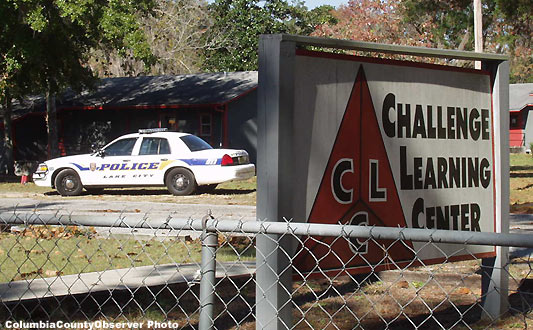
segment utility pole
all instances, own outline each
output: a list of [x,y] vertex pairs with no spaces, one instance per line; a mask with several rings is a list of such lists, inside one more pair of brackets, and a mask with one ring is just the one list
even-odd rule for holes
[[[474,30],[475,48],[475,52],[483,52],[483,48],[482,25],[482,5],[481,0],[473,0],[474,10]],[[481,69],[481,61],[475,61],[475,69]]]

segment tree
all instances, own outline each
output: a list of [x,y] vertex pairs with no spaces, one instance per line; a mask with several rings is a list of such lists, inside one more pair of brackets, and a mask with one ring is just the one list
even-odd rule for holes
[[4,0],[2,5],[4,22],[3,29],[18,34],[15,38],[3,32],[0,36],[0,45],[13,48],[23,54],[18,63],[20,73],[6,80],[20,82],[20,76],[30,84],[29,88],[34,93],[45,93],[47,98],[47,110],[48,138],[50,157],[56,157],[58,153],[55,101],[54,96],[68,86],[76,90],[92,86],[96,80],[93,73],[86,63],[90,49],[118,49],[120,55],[126,55],[130,50],[134,57],[141,59],[149,64],[153,63],[154,57],[137,22],[138,15],[145,15],[151,11],[153,6],[153,0],[133,1],[119,0],[69,1],[31,0]]
[[10,91],[11,89],[10,83],[14,68],[15,63],[11,62],[11,58],[6,54],[4,54],[1,63],[2,70],[1,68],[2,75],[0,78],[0,106],[2,110],[3,124],[3,141],[2,154],[1,158],[4,162],[0,162],[0,171],[9,174],[13,174],[14,166],[12,131],[12,123],[11,119],[12,113],[12,99]]
[[338,23],[338,19],[334,15],[335,7],[328,5],[321,5],[323,6],[316,7],[307,13],[308,17],[309,15],[308,21],[310,24],[311,31],[308,31],[308,34],[314,33],[312,32],[322,25],[327,24],[334,25]]
[[13,174],[14,166],[12,131],[12,99],[17,98],[30,91],[28,75],[32,69],[30,66],[23,67],[22,64],[27,56],[31,53],[32,49],[22,36],[18,32],[21,27],[12,11],[12,6],[7,2],[0,2],[0,17],[4,18],[0,22],[0,107],[3,120],[3,145],[0,166],[0,171],[4,173]]
[[309,12],[301,2],[289,3],[284,0],[268,0],[264,1],[254,0],[217,0],[209,6],[211,16],[215,19],[214,24],[205,36],[209,40],[213,40],[214,36],[221,35],[219,48],[211,49],[206,49],[203,53],[204,60],[203,69],[209,71],[232,71],[257,70],[258,62],[258,39],[261,34],[283,33],[302,34],[310,34],[316,26],[333,18],[328,16],[329,7],[324,7],[315,11]]
[[[474,50],[473,27],[474,23],[473,0],[445,0],[441,1],[427,0],[350,0],[347,5],[342,5],[332,13],[338,22],[319,26],[313,35],[386,43],[465,50]],[[484,49],[489,52],[506,53],[511,56],[511,82],[524,82],[533,81],[533,53],[532,49],[533,37],[533,0],[510,1],[506,0],[483,0],[483,29]],[[453,64],[463,66],[473,66],[472,62],[450,60]],[[432,59],[424,59],[433,62],[441,62],[444,60]]]
[[[533,35],[533,24],[531,18],[533,14],[533,0],[510,1],[506,0],[483,0],[483,28],[484,50],[499,53],[508,53],[511,57],[511,82],[524,82],[533,81],[533,54],[531,50]],[[473,50],[473,39],[470,34],[473,29],[473,9],[471,0],[447,0],[443,1],[421,0],[404,0],[401,8],[405,20],[413,23],[420,30],[432,34],[432,41],[440,48],[448,48]],[[429,22],[426,28],[420,25]]]
[[410,45],[425,46],[432,46],[431,33],[422,33],[413,26],[404,21],[399,10],[399,2],[392,0],[384,0],[380,1],[372,0],[350,0],[346,5],[342,5],[336,10],[332,12],[335,21],[318,26],[313,35],[317,36],[385,43]]
[[138,19],[147,40],[157,60],[148,70],[144,63],[133,56],[120,56],[116,50],[107,51],[99,50],[93,50],[89,63],[92,69],[101,77],[122,76],[148,74],[156,75],[161,74],[177,74],[199,72],[201,64],[200,52],[206,50],[215,50],[221,43],[222,35],[213,33],[210,39],[204,36],[213,24],[213,19],[209,14],[207,2],[203,0],[178,0],[174,1],[162,0],[156,0],[155,6],[151,15]]
[[[399,8],[403,17],[404,22],[409,22],[421,33],[427,32],[431,34],[431,42],[438,48],[450,48],[462,50],[473,50],[473,32],[474,16],[472,0],[456,0],[440,1],[418,0],[406,0]],[[483,9],[483,26],[487,27],[491,25],[493,8],[486,5]],[[485,29],[485,34],[490,30]],[[423,25],[429,21],[429,24]]]
[[514,1],[496,0],[496,6],[499,16],[504,18],[497,21],[496,28],[496,42],[502,45],[503,50],[508,52],[511,57],[511,75],[510,79],[511,83],[528,83],[533,82],[533,19],[533,0],[518,0]]

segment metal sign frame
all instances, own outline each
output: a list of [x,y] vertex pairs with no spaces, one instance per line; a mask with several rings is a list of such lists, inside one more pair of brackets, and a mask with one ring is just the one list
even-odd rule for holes
[[[312,46],[325,48],[355,50],[368,52],[475,61],[481,61],[483,70],[489,72],[491,80],[493,116],[494,168],[493,178],[495,185],[496,232],[507,233],[509,229],[508,219],[509,209],[509,160],[508,145],[509,117],[508,113],[509,97],[509,65],[507,56],[451,50],[446,50],[351,41],[289,35],[264,35],[260,37],[259,50],[258,127],[258,167],[257,216],[259,220],[274,221],[282,221],[294,218],[294,210],[300,202],[292,191],[294,174],[298,171],[291,158],[293,146],[291,142],[294,135],[293,126],[295,121],[294,108],[295,59],[298,48]],[[291,310],[290,297],[292,278],[291,258],[283,251],[294,251],[294,243],[289,238],[276,235],[260,235],[257,240],[257,329],[278,329],[291,327]],[[489,315],[500,315],[506,308],[506,294],[508,287],[508,279],[505,275],[505,266],[507,262],[507,247],[496,247],[496,258],[483,261],[483,265],[492,269],[491,280],[485,279],[483,291],[491,293],[486,298],[484,307]]]

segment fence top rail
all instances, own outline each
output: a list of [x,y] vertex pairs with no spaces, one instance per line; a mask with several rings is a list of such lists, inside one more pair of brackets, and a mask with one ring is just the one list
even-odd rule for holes
[[483,60],[494,61],[506,61],[510,59],[507,55],[454,50],[430,48],[424,47],[386,44],[348,40],[344,40],[328,38],[303,36],[284,34],[277,34],[273,35],[262,35],[261,38],[276,38],[282,41],[292,42],[302,46],[311,46],[328,48],[385,53],[397,54],[424,57],[429,57],[479,61]]
[[100,227],[146,228],[151,229],[188,230],[202,231],[204,227],[209,231],[233,234],[263,234],[286,235],[321,236],[336,237],[340,236],[352,238],[368,238],[388,240],[402,240],[426,242],[478,245],[520,247],[533,248],[533,234],[516,234],[427,229],[382,227],[332,224],[303,223],[286,220],[282,222],[229,220],[218,219],[208,216],[207,221],[201,219],[165,217],[152,217],[148,215],[130,214],[81,215],[67,214],[37,214],[33,212],[0,212],[0,224],[13,225],[75,225]]

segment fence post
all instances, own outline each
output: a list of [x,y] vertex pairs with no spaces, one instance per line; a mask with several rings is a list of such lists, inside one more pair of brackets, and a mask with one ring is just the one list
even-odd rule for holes
[[214,308],[215,286],[216,264],[216,250],[218,243],[218,236],[216,232],[207,232],[207,221],[213,219],[210,210],[207,215],[202,218],[202,233],[201,240],[202,244],[201,253],[201,270],[200,293],[200,310],[199,329],[201,330],[214,329]]

